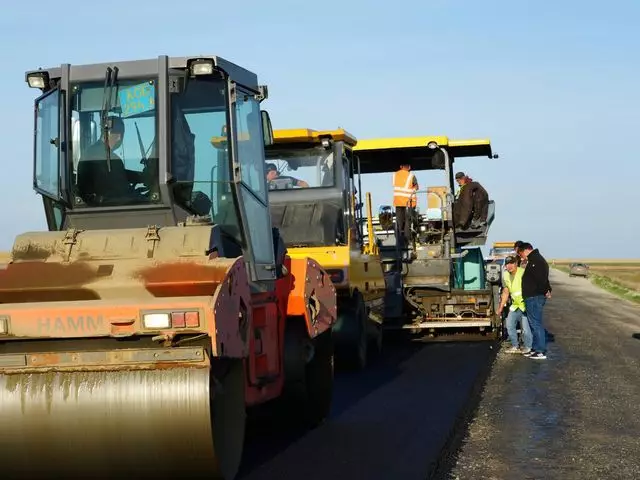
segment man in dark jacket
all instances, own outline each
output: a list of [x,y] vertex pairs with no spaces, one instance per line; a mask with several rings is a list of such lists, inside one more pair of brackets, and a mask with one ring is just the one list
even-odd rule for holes
[[516,253],[517,259],[517,266],[522,267],[522,268],[526,267],[526,259],[522,259],[519,254],[519,251],[522,246],[524,242],[520,240],[514,242],[514,252]]
[[538,249],[534,249],[530,243],[523,242],[517,252],[523,260],[526,260],[526,267],[522,279],[522,293],[533,337],[532,351],[528,356],[534,359],[546,359],[546,334],[543,322],[543,309],[547,299],[551,297],[551,286],[549,280],[549,267],[547,262],[541,254]]
[[459,172],[454,176],[460,188],[457,192],[453,208],[454,212],[454,219],[456,227],[460,229],[466,229],[470,226],[474,229],[479,229],[485,227],[487,222],[489,198],[488,193],[480,183],[475,181],[463,172]]

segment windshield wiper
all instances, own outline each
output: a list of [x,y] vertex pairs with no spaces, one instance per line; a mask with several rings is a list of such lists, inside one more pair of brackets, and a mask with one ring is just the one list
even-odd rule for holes
[[141,164],[146,165],[147,158],[146,157],[146,149],[143,142],[137,123],[138,122],[134,122],[135,127],[141,156]]
[[137,122],[134,123],[136,130],[137,136],[141,157],[140,164],[147,166],[148,160],[147,156],[155,144],[156,137],[155,135],[153,139],[150,144],[148,150],[144,145]]
[[114,67],[112,71],[110,66],[106,68],[105,83],[103,91],[103,105],[101,113],[102,134],[106,142],[105,147],[107,163],[107,170],[111,173],[111,148],[109,144],[109,130],[112,128],[111,121],[108,117],[108,113],[112,106],[112,100],[113,88],[116,84],[118,71],[118,67]]

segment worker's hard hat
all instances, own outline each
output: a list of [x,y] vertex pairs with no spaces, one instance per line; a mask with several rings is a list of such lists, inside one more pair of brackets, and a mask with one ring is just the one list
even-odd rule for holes
[[465,173],[463,172],[457,172],[455,175],[455,179],[460,179],[466,177]]
[[505,258],[504,263],[505,265],[510,264],[516,264],[517,262],[516,256],[510,255],[506,257]]

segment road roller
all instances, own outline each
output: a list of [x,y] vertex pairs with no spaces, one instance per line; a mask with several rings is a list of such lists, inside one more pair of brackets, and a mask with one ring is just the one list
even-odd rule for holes
[[[265,146],[274,142],[271,121],[261,105],[269,93],[255,74],[216,55],[203,55],[77,65],[68,64],[26,72],[27,86],[40,90],[35,100],[33,188],[42,198],[48,230],[17,235],[9,256],[0,263],[0,441],[3,479],[201,479],[235,479],[241,463],[247,417],[258,406],[277,404],[288,419],[308,429],[322,423],[330,413],[333,384],[333,348],[331,331],[336,319],[336,290],[326,271],[310,257],[290,258],[278,229],[271,226],[265,171]],[[223,137],[214,147],[210,140],[213,134]]]
[[[362,194],[358,164],[352,152],[358,140],[344,129],[324,130],[298,129],[274,129],[274,143],[266,148],[267,165],[271,205],[271,221],[278,228],[292,257],[312,257],[325,267],[336,287],[338,298],[338,319],[333,328],[336,368],[364,369],[382,350],[382,320],[384,312],[385,279],[377,246],[374,241],[365,242],[361,233],[364,224],[371,219],[370,193]],[[367,199],[365,210],[363,196]]]

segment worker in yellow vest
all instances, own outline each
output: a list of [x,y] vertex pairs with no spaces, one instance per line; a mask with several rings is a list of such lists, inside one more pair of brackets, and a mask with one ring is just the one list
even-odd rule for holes
[[396,220],[399,232],[404,238],[404,245],[408,244],[411,240],[411,220],[413,217],[413,211],[416,206],[416,197],[415,192],[419,189],[416,177],[411,171],[411,166],[408,164],[401,164],[399,170],[394,173],[393,178],[393,202],[396,213]]
[[[531,354],[533,339],[531,330],[526,313],[525,303],[522,294],[522,279],[525,269],[518,266],[516,256],[510,255],[505,258],[505,270],[502,278],[503,288],[499,306],[497,313],[501,316],[508,299],[511,298],[511,305],[506,320],[507,335],[512,346],[505,351],[508,353],[521,353],[525,355]],[[519,320],[523,335],[523,348],[520,349],[516,326]]]

